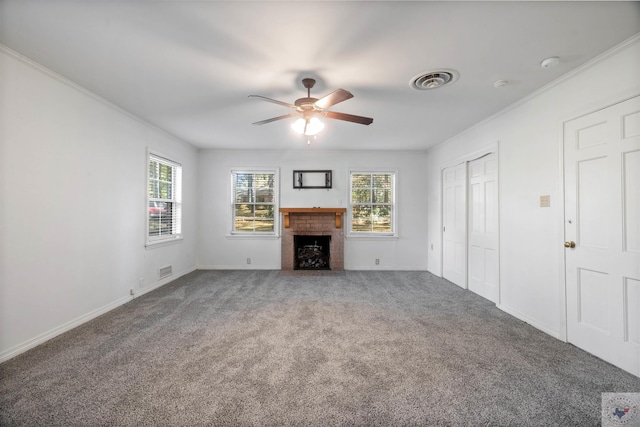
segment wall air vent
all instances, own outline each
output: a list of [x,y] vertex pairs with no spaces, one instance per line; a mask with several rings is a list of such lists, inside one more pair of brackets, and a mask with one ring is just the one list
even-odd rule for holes
[[172,275],[172,267],[173,266],[169,265],[167,266],[166,266],[159,268],[158,273],[159,279],[162,279]]
[[443,69],[441,70],[435,70],[419,74],[411,79],[410,84],[412,88],[419,90],[430,90],[439,88],[446,85],[449,85],[456,81],[459,75],[455,70]]

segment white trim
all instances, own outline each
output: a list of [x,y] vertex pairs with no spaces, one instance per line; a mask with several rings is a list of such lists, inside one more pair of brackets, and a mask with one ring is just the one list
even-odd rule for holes
[[[171,156],[165,154],[161,151],[148,147],[146,148],[146,164],[145,169],[146,173],[145,202],[145,248],[151,248],[166,244],[179,242],[183,240],[182,227],[182,176],[183,168],[180,162],[172,159]],[[150,199],[157,199],[149,197],[150,177],[150,171],[149,164],[152,159],[160,163],[170,166],[174,171],[177,170],[175,176],[176,180],[172,182],[173,189],[172,194],[173,195],[172,202],[175,208],[172,213],[173,217],[172,222],[174,228],[176,227],[175,223],[177,222],[178,233],[175,233],[158,236],[149,236],[149,216],[148,212]]]
[[508,314],[548,334],[557,339],[563,340],[562,339],[558,331],[553,330],[546,326],[538,322],[537,320],[523,314],[518,311],[507,306],[499,303],[496,307]]
[[218,265],[214,264],[212,265],[200,265],[196,268],[199,270],[257,270],[261,271],[266,270],[281,270],[281,265],[258,265],[254,264],[248,265],[243,264],[237,265]]
[[501,241],[502,235],[501,231],[502,219],[502,204],[503,202],[501,185],[503,185],[503,179],[501,179],[501,170],[500,149],[500,141],[498,140],[495,144],[495,150],[497,166],[497,179],[498,183],[497,188],[498,206],[498,210],[497,214],[498,218],[497,225],[497,236],[498,246],[497,250],[498,254],[498,279],[497,277],[498,294],[496,304],[497,305],[501,304],[502,300],[502,279],[503,275],[501,265],[502,267],[502,246]]
[[[248,271],[252,270],[261,271],[267,270],[286,271],[288,270],[282,270],[280,265],[275,266],[265,265],[253,265],[249,266],[243,265],[199,265],[196,270],[243,270]],[[411,271],[428,272],[426,266],[417,267],[415,266],[379,266],[356,266],[344,269],[343,271]],[[334,272],[337,270],[329,270]]]
[[277,240],[281,238],[281,236],[275,233],[271,234],[257,235],[259,234],[242,234],[236,233],[238,234],[227,234],[225,237],[230,240],[238,239],[261,240],[259,239],[270,240]]
[[126,296],[118,299],[110,303],[98,308],[60,325],[24,342],[6,350],[0,354],[0,363],[6,361],[50,340],[55,337],[75,328],[124,304],[132,300],[133,296]]
[[559,242],[564,242],[566,233],[565,228],[565,177],[564,154],[564,129],[566,121],[561,120],[559,126],[559,132],[558,157],[559,164],[558,195],[558,199],[561,206],[558,207],[558,215],[560,227],[558,227],[558,256],[560,261],[559,276],[559,316],[558,321],[559,325],[558,338],[564,342],[568,342],[567,302],[566,287],[566,248]]
[[[238,238],[251,239],[280,239],[280,214],[279,210],[280,204],[280,167],[234,167],[228,169],[229,185],[227,219],[228,231],[226,235],[226,239],[234,239]],[[275,175],[274,192],[274,232],[233,232],[234,222],[234,209],[235,203],[233,191],[234,191],[233,173],[272,173]]]
[[463,154],[456,157],[452,159],[441,162],[439,166],[441,173],[443,169],[460,165],[460,164],[476,160],[489,154],[493,152],[498,153],[499,145],[499,141],[496,141],[476,150],[472,152]]
[[[347,211],[345,216],[344,233],[345,239],[380,240],[395,240],[399,239],[398,221],[398,187],[399,173],[397,168],[351,168],[347,170],[347,178],[348,180],[346,188],[348,192],[347,195]],[[354,232],[351,230],[352,222],[352,202],[351,198],[352,192],[352,174],[393,174],[392,209],[392,233],[360,232]]]
[[355,266],[351,266],[348,268],[345,267],[344,271],[411,271],[428,272],[426,266],[419,267],[413,266],[385,266],[375,265],[371,266],[357,265]]
[[79,92],[108,107],[149,128],[162,134],[171,139],[196,152],[200,149],[194,145],[182,140],[176,136],[141,118],[84,87],[49,69],[43,65],[15,51],[4,44],[0,43],[0,51],[29,66],[51,78]]
[[353,234],[343,236],[347,240],[361,240],[365,241],[380,240],[384,241],[393,240],[399,240],[401,236],[393,234],[388,234],[386,235],[382,233],[378,234],[374,233],[365,233],[361,234]]
[[160,247],[167,246],[172,244],[181,243],[184,239],[183,235],[172,235],[163,239],[159,239],[151,241],[147,241],[145,244],[145,249],[154,249]]
[[134,298],[137,298],[143,295],[159,288],[180,278],[197,270],[198,268],[195,266],[176,274],[173,274],[157,282],[136,290],[134,292]]

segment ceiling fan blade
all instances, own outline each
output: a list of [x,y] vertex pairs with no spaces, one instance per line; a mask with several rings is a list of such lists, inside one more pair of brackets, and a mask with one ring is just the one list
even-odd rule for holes
[[353,97],[352,93],[343,89],[338,89],[326,96],[320,99],[313,104],[320,109],[325,109],[344,101]]
[[249,97],[262,99],[262,100],[280,105],[284,106],[285,107],[293,109],[297,109],[297,106],[292,104],[281,101],[276,100],[262,96],[258,95],[249,95]]
[[323,116],[333,119],[342,120],[365,125],[369,125],[373,122],[373,118],[371,118],[360,116],[343,113],[328,111],[322,113]]
[[254,125],[261,125],[266,124],[271,122],[288,118],[293,117],[299,116],[299,113],[291,113],[289,114],[272,118],[257,122],[251,123]]

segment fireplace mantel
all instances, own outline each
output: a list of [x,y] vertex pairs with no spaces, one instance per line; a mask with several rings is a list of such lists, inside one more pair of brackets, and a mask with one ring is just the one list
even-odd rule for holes
[[280,208],[279,210],[284,216],[284,227],[288,229],[290,225],[289,216],[292,213],[335,213],[336,218],[335,220],[336,228],[341,228],[341,215],[346,212],[346,208],[326,208],[315,207],[311,208]]

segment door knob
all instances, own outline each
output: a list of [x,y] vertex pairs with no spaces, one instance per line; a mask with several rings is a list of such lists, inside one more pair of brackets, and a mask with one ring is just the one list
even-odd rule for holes
[[568,241],[564,243],[564,246],[567,248],[575,248],[576,246],[575,242],[571,241]]

